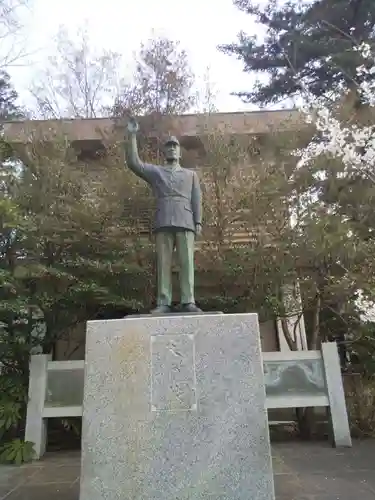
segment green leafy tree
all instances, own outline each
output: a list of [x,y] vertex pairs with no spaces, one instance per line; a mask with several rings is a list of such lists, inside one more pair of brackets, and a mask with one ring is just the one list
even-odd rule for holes
[[0,200],[0,357],[1,361],[0,376],[0,460],[7,461],[25,461],[30,459],[33,455],[31,444],[19,440],[23,437],[27,398],[29,355],[36,339],[33,335],[33,329],[37,322],[25,287],[17,273],[17,261],[23,258],[22,240],[28,225],[22,213],[13,199],[14,191],[17,181],[17,177],[13,163],[9,157],[10,146],[2,144],[2,172],[0,186],[1,195]]
[[[9,162],[2,174],[0,211],[0,352],[2,363],[0,410],[1,460],[15,461],[31,459],[30,444],[21,444],[26,409],[29,355],[33,352],[53,353],[57,341],[70,333],[70,329],[103,313],[106,309],[126,311],[148,307],[152,299],[150,284],[152,262],[148,236],[145,245],[139,231],[136,203],[138,189],[132,177],[118,160],[116,145],[108,149],[110,166],[104,162],[99,183],[97,177],[98,171],[78,162],[73,151],[65,141],[55,137],[55,141],[32,141],[25,146],[22,166],[17,168],[16,161]],[[127,197],[132,201],[131,213],[123,207]]]
[[[60,141],[53,143],[35,143],[29,152],[19,189],[15,200],[29,222],[28,230],[22,242],[25,259],[18,262],[18,271],[23,277],[23,281],[34,304],[41,312],[46,328],[46,333],[43,347],[45,352],[49,352],[58,338],[76,324],[92,318],[105,307],[139,308],[143,306],[141,285],[143,269],[134,257],[141,258],[135,249],[138,233],[135,221],[124,212],[124,194],[132,189],[130,178],[123,165],[114,163],[110,166],[111,176],[97,182],[98,171],[90,172],[90,166],[75,161],[74,153]],[[138,294],[132,295],[138,284],[140,289]],[[143,272],[147,275],[148,265]]]
[[[19,170],[19,164],[12,154],[12,147],[0,138],[0,161],[1,165],[0,182],[0,358],[1,362],[0,371],[0,460],[21,462],[33,457],[32,445],[19,439],[23,434],[27,398],[29,353],[32,348],[32,331],[34,319],[23,284],[19,281],[16,271],[16,260],[22,258],[21,239],[27,224],[13,198]],[[3,69],[0,73],[0,126],[3,121],[21,118],[23,114],[17,103],[18,95],[12,85],[8,74]],[[11,25],[16,29],[12,22],[13,13],[10,2],[2,2],[0,6],[0,16],[4,37]]]
[[24,115],[17,103],[18,95],[16,91],[13,87],[10,80],[10,76],[4,71],[0,71],[0,123],[2,121],[20,118]]
[[365,41],[374,44],[375,4],[370,0],[320,0],[306,3],[295,0],[280,3],[276,0],[269,0],[264,6],[253,0],[235,0],[234,4],[240,9],[248,13],[255,22],[263,26],[265,30],[265,36],[241,33],[237,43],[224,45],[220,48],[228,54],[233,55],[243,62],[245,71],[261,77],[252,91],[244,90],[237,93],[243,100],[263,105],[280,102],[284,99],[300,95],[303,87],[308,87],[309,91],[316,96],[339,94],[343,88],[353,88],[357,76],[356,69],[359,64],[360,56],[351,49],[359,42]]

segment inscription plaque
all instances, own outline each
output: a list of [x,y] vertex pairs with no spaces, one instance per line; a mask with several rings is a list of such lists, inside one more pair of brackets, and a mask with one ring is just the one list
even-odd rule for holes
[[151,411],[193,411],[197,409],[195,363],[195,355],[194,334],[181,334],[179,335],[154,335],[150,337],[151,351]]

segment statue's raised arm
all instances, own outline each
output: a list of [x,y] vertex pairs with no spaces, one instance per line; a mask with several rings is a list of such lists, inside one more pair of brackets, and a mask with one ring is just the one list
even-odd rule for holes
[[143,179],[148,183],[152,182],[152,177],[156,167],[154,165],[146,164],[142,162],[139,156],[138,152],[137,137],[137,133],[139,129],[139,126],[137,122],[134,118],[130,118],[128,122],[127,127],[129,138],[128,145],[126,149],[126,161],[127,165],[135,174]]

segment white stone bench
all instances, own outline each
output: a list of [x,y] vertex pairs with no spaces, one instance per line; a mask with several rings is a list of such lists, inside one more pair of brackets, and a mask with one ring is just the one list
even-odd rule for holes
[[[351,446],[351,440],[338,353],[336,342],[322,344],[322,351],[266,352],[262,354],[266,389],[266,401],[267,409],[310,407],[326,407],[329,411],[334,446]],[[65,417],[82,417],[82,411],[84,376],[85,361],[50,361],[48,355],[31,355],[30,370],[29,397],[27,412],[25,439],[34,443],[37,459],[44,454],[46,447],[46,422],[48,418]],[[280,423],[269,421],[270,425]]]

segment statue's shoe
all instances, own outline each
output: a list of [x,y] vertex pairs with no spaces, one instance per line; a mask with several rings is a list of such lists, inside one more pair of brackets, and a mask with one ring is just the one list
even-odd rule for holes
[[189,303],[187,304],[181,304],[179,308],[179,311],[183,312],[196,313],[202,312],[202,310],[194,303]]
[[158,306],[150,312],[152,313],[150,314],[167,314],[171,312],[171,307],[166,305],[161,305],[159,306]]

